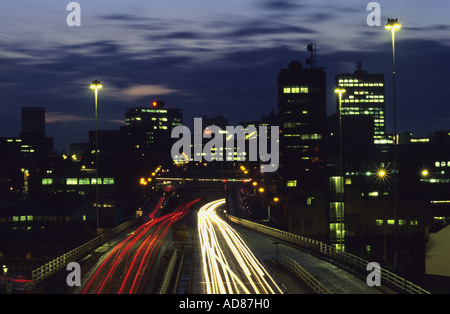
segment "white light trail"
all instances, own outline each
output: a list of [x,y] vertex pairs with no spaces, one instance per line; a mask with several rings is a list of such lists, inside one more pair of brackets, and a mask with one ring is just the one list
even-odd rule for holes
[[[282,291],[254,255],[239,235],[224,221],[216,214],[216,209],[225,203],[225,199],[221,199],[209,203],[201,207],[198,213],[198,229],[201,247],[203,268],[206,284],[207,294],[222,294],[245,293],[249,294],[253,293],[258,294],[263,293],[267,294],[282,293]],[[232,258],[226,256],[224,250],[228,250],[231,254]],[[223,240],[217,237],[217,230],[222,236]]]

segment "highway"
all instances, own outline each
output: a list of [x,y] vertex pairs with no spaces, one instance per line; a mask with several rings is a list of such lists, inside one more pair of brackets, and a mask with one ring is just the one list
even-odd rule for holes
[[[216,294],[262,294],[307,293],[301,285],[296,287],[289,275],[273,268],[276,249],[273,243],[275,239],[227,221],[222,213],[224,209],[229,210],[220,190],[175,189],[176,193],[169,188],[166,192],[153,198],[144,214],[142,225],[120,236],[87,272],[83,272],[82,286],[73,293],[86,294],[137,294],[154,293],[161,282],[161,274],[164,272],[168,254],[176,248],[181,249],[180,253],[184,258],[184,262],[178,262],[174,273],[179,273],[180,283],[172,288],[173,293]],[[381,293],[377,289],[370,287],[362,280],[332,264],[298,248],[285,244],[279,244],[279,256],[286,255],[295,260],[334,293]],[[173,242],[172,231],[173,227],[176,223],[187,225],[190,239],[185,242]],[[170,196],[178,194],[180,198],[168,205]]]
[[155,261],[160,253],[161,245],[175,223],[185,216],[191,206],[199,200],[182,203],[171,212],[164,215],[158,216],[161,208],[166,200],[166,196],[161,196],[157,204],[147,217],[145,222],[110,251],[85,281],[85,284],[79,289],[79,293],[86,294],[139,294],[143,292]]
[[208,203],[201,207],[198,213],[198,229],[202,258],[203,271],[205,280],[207,294],[268,294],[283,293],[267,271],[254,255],[239,235],[230,225],[219,217],[216,212],[220,206],[225,204],[225,198]]

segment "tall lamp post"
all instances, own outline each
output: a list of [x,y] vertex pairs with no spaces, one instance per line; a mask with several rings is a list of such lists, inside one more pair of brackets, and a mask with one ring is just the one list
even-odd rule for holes
[[394,269],[397,269],[398,258],[397,254],[398,238],[397,204],[398,200],[397,196],[398,194],[397,189],[398,191],[397,175],[398,171],[397,156],[397,147],[398,143],[397,126],[396,91],[396,81],[395,50],[395,32],[401,28],[401,24],[398,22],[398,18],[392,19],[389,18],[385,27],[385,28],[391,32],[392,41],[393,63],[393,96],[394,118],[394,169],[394,224]]
[[95,92],[95,122],[96,126],[95,133],[95,156],[96,172],[95,170],[96,176],[96,201],[97,223],[97,232],[98,234],[99,224],[99,188],[98,186],[99,184],[98,180],[99,176],[98,169],[99,169],[98,164],[98,113],[97,106],[98,94],[98,90],[102,88],[101,82],[97,80],[94,80],[91,85],[90,88],[94,90]]
[[343,170],[342,163],[342,112],[342,95],[347,90],[338,88],[334,90],[338,95],[339,105],[338,109],[339,113],[339,182],[339,210],[341,217],[340,216],[341,226],[341,232],[339,241],[341,246],[341,250],[343,250],[344,231],[343,224],[344,217],[343,194],[343,178],[342,174]]

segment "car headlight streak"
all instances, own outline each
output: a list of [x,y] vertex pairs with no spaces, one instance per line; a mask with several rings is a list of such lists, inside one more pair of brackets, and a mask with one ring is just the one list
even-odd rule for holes
[[[198,229],[202,255],[203,270],[205,278],[207,293],[212,294],[253,293],[258,294],[262,293],[266,294],[281,293],[281,290],[235,230],[233,229],[223,220],[216,214],[216,209],[225,203],[225,199],[221,199],[209,203],[201,207],[198,213]],[[226,254],[225,251],[229,251],[232,254]],[[216,236],[220,231],[221,237]]]

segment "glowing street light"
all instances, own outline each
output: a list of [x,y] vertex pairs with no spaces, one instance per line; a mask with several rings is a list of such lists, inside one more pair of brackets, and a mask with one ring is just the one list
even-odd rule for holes
[[339,169],[339,176],[342,177],[342,107],[342,94],[346,92],[346,90],[337,88],[334,92],[338,94],[339,106],[339,129],[340,137],[339,141],[340,151],[339,164],[340,162]]
[[421,176],[424,178],[429,176],[429,170],[425,169],[422,169],[421,172]]
[[397,218],[397,174],[398,170],[397,159],[397,151],[398,139],[397,130],[396,95],[396,89],[395,76],[396,72],[395,61],[395,32],[401,28],[401,24],[399,23],[398,18],[392,19],[389,18],[385,27],[385,29],[391,32],[392,41],[393,63],[393,92],[394,122],[394,178],[394,216],[395,226],[394,231],[395,235],[394,244],[394,269],[398,268],[397,267],[397,245],[398,241]]
[[98,193],[99,186],[98,177],[99,179],[98,166],[98,112],[97,108],[98,98],[98,90],[102,88],[103,87],[100,82],[101,81],[95,80],[91,84],[90,88],[94,90],[95,92],[95,122],[96,126],[95,135],[95,148],[96,170],[96,198],[97,220],[97,231],[99,228],[99,191]]
[[260,193],[263,193],[264,192],[264,188],[262,187],[260,187],[259,190]]
[[386,170],[382,169],[380,169],[377,174],[379,178],[383,179],[385,178],[387,174]]

